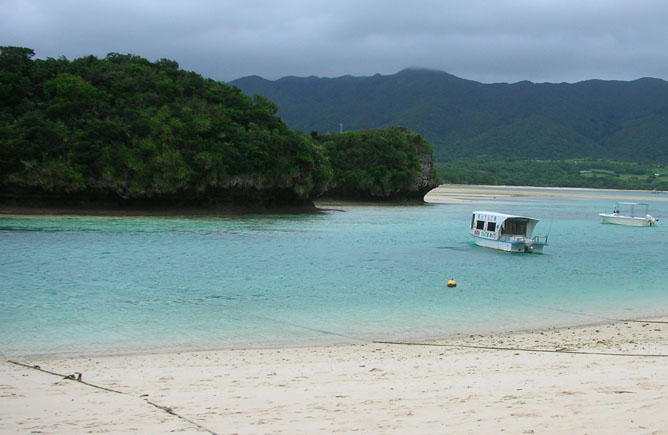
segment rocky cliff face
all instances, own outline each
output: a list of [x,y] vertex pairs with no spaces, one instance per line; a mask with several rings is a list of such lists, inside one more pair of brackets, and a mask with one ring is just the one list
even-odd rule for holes
[[434,168],[434,162],[432,152],[420,152],[418,149],[417,153],[420,165],[420,173],[414,189],[421,198],[427,193],[438,185]]

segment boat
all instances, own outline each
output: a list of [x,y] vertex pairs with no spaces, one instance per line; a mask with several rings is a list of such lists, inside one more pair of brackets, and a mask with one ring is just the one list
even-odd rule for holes
[[622,202],[617,202],[612,213],[598,213],[604,223],[632,226],[654,226],[658,224],[659,219],[652,216],[648,213],[648,205],[644,203]]
[[509,252],[522,253],[542,253],[543,249],[547,244],[547,236],[533,236],[533,231],[540,220],[529,217],[512,215],[488,211],[474,211],[472,217],[470,228],[470,234],[474,239],[476,244],[480,246]]

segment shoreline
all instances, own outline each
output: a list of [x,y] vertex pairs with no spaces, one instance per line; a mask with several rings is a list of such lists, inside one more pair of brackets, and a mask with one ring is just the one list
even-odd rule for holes
[[[306,214],[339,211],[334,207],[357,206],[387,207],[425,205],[443,203],[469,202],[482,199],[493,199],[513,197],[533,196],[622,200],[638,199],[634,194],[657,195],[651,200],[668,201],[668,192],[661,192],[638,190],[599,189],[575,187],[552,187],[496,185],[441,184],[426,194],[423,201],[417,200],[345,200],[329,198],[314,199],[310,205],[263,206],[250,204],[224,205],[198,208],[188,207],[179,208],[176,204],[165,207],[135,207],[67,206],[37,205],[31,206],[0,203],[0,216],[109,216],[148,217],[173,216],[200,217],[233,216],[256,214],[266,215],[277,214]],[[603,196],[599,193],[609,193]]]
[[585,431],[589,433],[666,433],[666,421],[662,410],[668,395],[668,316],[653,321],[623,322],[503,334],[459,336],[411,344],[371,343],[316,347],[175,352],[145,355],[87,356],[75,358],[27,359],[21,362],[64,375],[81,373],[86,384],[7,362],[0,368],[0,432],[62,432],[77,433],[101,431],[147,433],[174,431],[228,433],[303,433],[324,432],[439,433],[471,433],[507,431],[524,433]]
[[254,214],[262,215],[283,214],[315,214],[323,212],[314,205],[273,208],[245,206],[222,207],[216,208],[178,208],[174,207],[160,208],[138,208],[134,209],[85,207],[47,207],[43,206],[35,207],[9,206],[5,204],[0,204],[0,217],[5,216],[85,216],[138,217],[206,217],[229,216],[242,216]]
[[347,341],[335,341],[327,340],[319,341],[311,339],[307,342],[290,341],[278,342],[253,342],[253,344],[239,344],[227,346],[160,347],[146,347],[146,344],[137,344],[129,349],[108,348],[101,350],[83,350],[68,352],[57,351],[51,352],[35,352],[11,355],[2,354],[4,359],[19,360],[36,360],[40,361],[78,359],[86,358],[143,357],[154,355],[161,355],[206,352],[251,351],[274,350],[289,350],[311,348],[325,348],[343,346],[368,345],[376,343],[401,342],[410,342],[419,343],[455,341],[463,337],[489,337],[504,336],[509,337],[527,334],[540,334],[552,331],[560,331],[576,329],[598,328],[619,323],[650,323],[668,321],[668,314],[656,314],[658,315],[645,316],[622,319],[602,319],[598,321],[591,321],[534,327],[529,327],[525,329],[509,329],[489,330],[476,332],[454,333],[435,335],[378,339],[376,340],[350,337]]

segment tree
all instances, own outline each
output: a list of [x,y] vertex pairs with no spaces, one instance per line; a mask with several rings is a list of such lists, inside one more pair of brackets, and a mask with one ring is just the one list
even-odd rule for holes
[[277,105],[263,97],[249,98],[233,87],[179,69],[178,63],[165,59],[153,63],[139,56],[110,53],[103,59],[89,56],[71,61],[64,59],[32,60],[33,50],[16,47],[1,47],[0,56],[0,147],[0,195],[30,194],[44,197],[100,199],[147,200],[180,198],[199,202],[232,200],[237,201],[307,201],[325,190],[331,176],[331,169],[321,146],[312,139],[290,130],[277,115]]

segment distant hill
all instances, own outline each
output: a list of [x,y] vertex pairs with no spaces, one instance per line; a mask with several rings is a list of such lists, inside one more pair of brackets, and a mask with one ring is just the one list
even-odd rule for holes
[[658,79],[644,78],[628,82],[592,80],[572,84],[534,83],[529,82],[486,84],[459,78],[444,72],[418,69],[408,69],[393,75],[362,77],[345,76],[337,78],[291,77],[270,81],[257,76],[246,77],[230,82],[248,95],[262,94],[279,106],[278,114],[290,128],[308,133],[314,131],[320,133],[337,132],[342,124],[344,130],[369,129],[394,125],[406,127],[424,136],[433,146],[436,160],[445,161],[482,156],[498,159],[508,158],[557,159],[591,157],[626,160],[647,160],[668,162],[668,82]]

